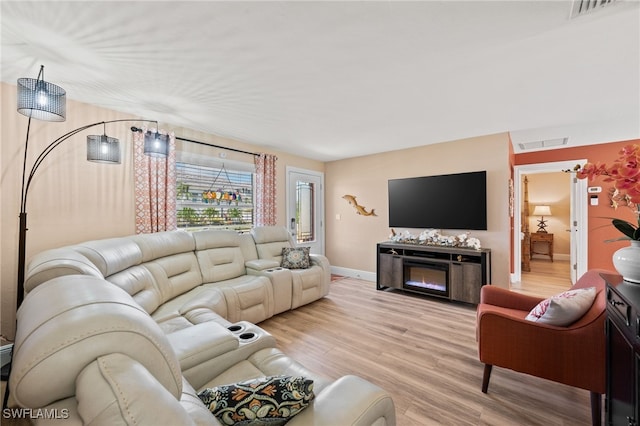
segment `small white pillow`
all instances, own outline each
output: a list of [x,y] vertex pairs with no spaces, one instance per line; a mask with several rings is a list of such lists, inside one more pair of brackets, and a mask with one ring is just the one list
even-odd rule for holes
[[534,322],[538,322],[558,326],[567,326],[579,319],[587,312],[595,300],[596,292],[596,287],[590,287],[581,289],[569,290],[544,300],[531,310],[525,319]]

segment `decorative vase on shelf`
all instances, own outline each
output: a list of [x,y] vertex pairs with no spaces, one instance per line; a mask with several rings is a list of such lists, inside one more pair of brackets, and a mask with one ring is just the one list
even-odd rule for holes
[[613,264],[618,273],[623,276],[624,280],[640,285],[640,241],[636,240],[630,240],[630,246],[619,249],[613,255]]

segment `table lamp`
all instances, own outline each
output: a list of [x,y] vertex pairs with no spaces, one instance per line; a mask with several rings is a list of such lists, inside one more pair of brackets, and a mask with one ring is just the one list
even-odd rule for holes
[[551,216],[550,206],[546,205],[537,205],[534,209],[533,216],[540,216],[540,219],[538,221],[538,227],[537,232],[542,233],[547,233],[546,229],[546,220],[544,220],[544,216]]

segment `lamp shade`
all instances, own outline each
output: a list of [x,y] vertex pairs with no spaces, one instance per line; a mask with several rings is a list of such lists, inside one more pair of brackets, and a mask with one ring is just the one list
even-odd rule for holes
[[66,91],[58,86],[40,79],[26,78],[21,78],[17,80],[17,111],[23,115],[41,120],[58,122],[65,121],[66,117]]
[[551,213],[550,206],[546,205],[536,205],[534,209],[533,215],[536,216],[549,216],[553,215]]
[[155,157],[167,157],[169,150],[169,135],[163,134],[156,132],[146,131],[144,138],[144,154],[148,156]]
[[87,138],[87,160],[90,161],[104,163],[114,163],[118,164],[121,162],[120,155],[120,150],[119,139],[110,137],[106,135],[89,135]]

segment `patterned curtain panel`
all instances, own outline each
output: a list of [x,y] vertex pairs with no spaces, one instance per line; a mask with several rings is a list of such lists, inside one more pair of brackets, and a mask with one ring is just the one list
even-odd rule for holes
[[276,168],[277,156],[268,154],[260,154],[255,156],[256,174],[256,186],[255,190],[256,194],[256,204],[255,209],[256,213],[255,226],[269,226],[276,225]]
[[[165,158],[151,157],[144,154],[144,135],[147,130],[145,126],[142,132],[133,132],[134,148],[135,207],[136,211],[136,233],[151,233],[177,229],[176,210],[176,164],[175,137],[173,133],[169,134],[169,155]],[[160,133],[167,134],[161,130]]]

